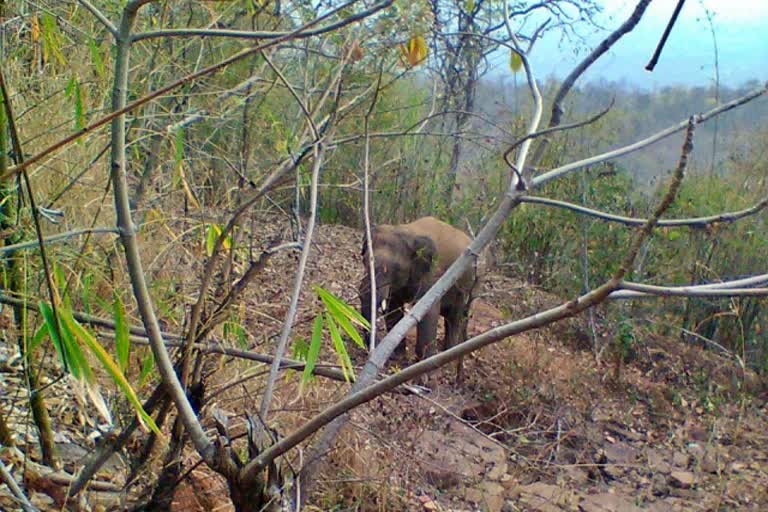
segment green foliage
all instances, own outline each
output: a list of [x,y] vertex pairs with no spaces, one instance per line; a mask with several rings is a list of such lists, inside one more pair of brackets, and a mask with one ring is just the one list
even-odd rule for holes
[[125,309],[119,294],[115,291],[113,303],[113,314],[115,325],[115,349],[119,366],[121,372],[125,373],[128,367],[131,344],[129,336],[129,330],[125,315]]
[[354,370],[342,335],[342,331],[360,347],[366,348],[362,338],[355,326],[368,330],[371,326],[360,313],[337,296],[321,287],[316,285],[312,287],[325,307],[325,311],[318,314],[314,319],[311,339],[308,345],[305,340],[300,339],[295,341],[293,345],[293,351],[294,357],[305,362],[300,384],[300,390],[310,381],[319,356],[322,343],[324,327],[326,328],[331,340],[333,349],[336,354],[343,373],[347,381],[354,377]]

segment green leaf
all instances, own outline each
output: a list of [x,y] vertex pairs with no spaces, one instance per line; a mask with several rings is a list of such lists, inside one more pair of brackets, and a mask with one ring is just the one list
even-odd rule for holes
[[43,322],[37,330],[27,346],[26,353],[28,360],[36,349],[42,342],[48,334],[48,330],[47,323]]
[[159,429],[151,417],[147,414],[137,396],[120,369],[108,353],[95,338],[94,336],[83,327],[71,316],[66,314],[62,316],[63,324],[67,326],[78,340],[86,345],[101,363],[104,368],[114,381],[132,405],[138,416],[139,420],[149,426],[150,429],[158,435],[162,435]]
[[465,10],[469,13],[473,13],[473,12],[475,8],[475,1],[473,0],[467,0],[465,6]]
[[91,38],[88,43],[92,62],[93,62],[94,68],[99,78],[104,78],[106,71],[106,67],[99,48],[95,39]]
[[358,310],[350,306],[332,293],[319,286],[315,285],[314,288],[316,292],[326,306],[327,307],[331,305],[341,311],[345,317],[367,330],[370,330],[370,324],[362,315]]
[[115,349],[119,366],[121,372],[125,373],[128,366],[131,342],[130,343],[129,330],[125,317],[125,309],[118,293],[114,291],[113,312],[115,327]]
[[325,317],[334,347],[339,360],[340,365],[345,378],[348,382],[355,376],[351,361],[337,326],[333,318],[330,314],[326,314]]
[[518,52],[514,50],[510,50],[510,69],[515,73],[519,72],[523,66],[523,61],[521,56]]
[[297,338],[292,344],[292,358],[301,361],[306,361],[307,355],[309,349],[309,345],[304,338]]
[[216,224],[210,224],[207,226],[206,243],[206,253],[208,257],[212,256],[216,241],[220,233],[220,227]]
[[313,371],[319,356],[320,348],[322,343],[323,315],[317,315],[314,320],[311,341],[306,356],[305,365],[300,383],[300,393],[302,392],[305,384],[311,380]]
[[674,241],[678,239],[681,235],[681,234],[680,230],[672,229],[674,230],[669,230],[668,235],[667,234],[669,242],[670,241]]
[[154,368],[154,356],[151,350],[147,350],[147,354],[144,358],[142,362],[142,367],[139,378],[139,386],[143,386],[151,375]]
[[39,304],[39,309],[43,317],[44,324],[46,331],[50,336],[52,342],[62,364],[63,369],[65,372],[69,372],[69,362],[61,340],[59,336],[59,329],[55,328],[56,323],[52,308],[46,303],[42,301]]
[[62,53],[61,48],[63,41],[63,37],[59,29],[54,16],[47,12],[42,14],[42,24],[41,28],[43,45],[43,53],[45,61],[49,60],[51,55],[62,65],[66,65],[67,62]]
[[178,128],[175,133],[174,144],[174,162],[177,169],[182,163],[184,156],[184,128]]

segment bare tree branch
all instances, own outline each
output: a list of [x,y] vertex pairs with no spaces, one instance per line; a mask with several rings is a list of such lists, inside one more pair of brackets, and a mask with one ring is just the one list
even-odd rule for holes
[[[247,39],[279,39],[289,37],[293,39],[302,39],[328,33],[354,22],[364,19],[386,7],[392,4],[393,0],[384,0],[360,12],[344,17],[338,21],[316,29],[303,31],[301,33],[289,32],[251,31],[188,28],[180,29],[168,29],[139,33],[132,36],[132,41],[136,41],[153,38],[164,37],[185,37],[190,36],[213,37],[221,37]],[[322,21],[338,13],[342,10],[348,9],[361,0],[352,0],[318,17],[316,22]]]
[[[591,157],[564,165],[551,170],[534,178],[532,183],[535,187],[579,169],[622,156],[637,151],[666,138],[673,134],[683,130],[687,127],[688,121],[686,120],[654,134],[647,138],[625,146]],[[738,107],[759,97],[768,92],[768,82],[765,85],[729,102],[712,109],[705,113],[694,116],[694,123],[699,124],[705,122],[713,117]]]
[[306,231],[303,247],[294,281],[294,286],[289,307],[277,345],[274,358],[262,397],[259,413],[262,419],[266,419],[268,415],[274,386],[277,379],[280,366],[294,322],[298,307],[298,303],[303,283],[304,275],[312,246],[312,242],[317,215],[317,203],[319,174],[323,163],[323,158],[325,150],[321,140],[316,146],[310,186],[310,216]]
[[[63,241],[86,234],[103,233],[119,234],[119,229],[112,227],[96,227],[92,228],[87,228],[77,229],[49,236],[42,239],[43,243],[47,245],[51,243]],[[30,241],[0,247],[0,254],[2,254],[19,250],[33,248],[38,248],[41,243],[37,240],[28,240]]]
[[0,478],[8,487],[15,498],[20,504],[22,508],[25,512],[40,512],[28,499],[21,488],[6,467],[2,460],[0,460]]
[[[758,213],[768,206],[768,197],[758,203],[746,209],[703,217],[659,220],[658,225],[665,227],[677,226],[694,227],[703,227],[718,223],[731,223]],[[527,203],[539,204],[573,211],[593,217],[612,222],[616,222],[630,226],[640,226],[646,223],[647,219],[629,217],[611,214],[572,203],[553,199],[535,196],[524,196],[521,201]]]
[[685,0],[678,0],[677,4],[659,42],[650,61],[645,67],[646,70],[653,71],[674,25],[685,2]]
[[117,37],[118,33],[118,29],[114,25],[105,15],[88,0],[77,0],[84,7],[100,22],[104,25],[107,30],[111,33],[113,37]]

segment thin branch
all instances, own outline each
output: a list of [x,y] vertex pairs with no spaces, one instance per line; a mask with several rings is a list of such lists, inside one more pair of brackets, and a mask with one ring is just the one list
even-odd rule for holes
[[90,12],[100,22],[104,25],[107,30],[111,33],[113,37],[117,37],[118,33],[118,30],[106,16],[88,0],[78,0],[78,2]]
[[[758,213],[768,206],[768,197],[758,203],[746,209],[703,217],[659,220],[658,225],[665,227],[677,226],[696,227],[703,227],[718,223],[730,223]],[[560,208],[576,212],[611,222],[615,222],[630,226],[640,226],[646,223],[647,219],[627,217],[608,213],[568,202],[536,196],[526,196],[520,200],[524,202]]]
[[648,71],[653,71],[674,25],[685,2],[685,0],[678,0],[678,2],[658,44],[650,61],[644,68]]
[[369,351],[371,352],[375,349],[376,343],[377,320],[376,315],[378,309],[376,276],[372,235],[372,226],[370,208],[370,134],[369,130],[370,119],[378,99],[383,72],[383,60],[377,78],[377,84],[372,101],[364,119],[364,152],[363,175],[363,213],[366,262],[369,280],[369,319],[370,324],[369,339]]
[[[579,169],[622,156],[644,148],[685,129],[688,124],[688,119],[656,133],[647,138],[625,146],[591,157],[561,166],[534,178],[532,183],[535,187]],[[693,117],[694,123],[699,124],[705,122],[713,117],[738,107],[755,99],[768,92],[768,82],[762,87],[758,88],[742,96],[702,114],[697,115]]]
[[[119,228],[109,227],[95,227],[93,228],[87,228],[77,229],[57,234],[42,238],[42,242],[46,245],[55,242],[63,241],[72,238],[87,234],[100,233],[110,233],[120,235]],[[5,253],[32,248],[38,248],[40,245],[40,241],[36,239],[11,245],[0,247],[0,255]]]
[[625,281],[620,284],[619,288],[627,291],[613,293],[610,298],[615,299],[646,298],[654,296],[702,297],[723,297],[746,296],[764,296],[768,295],[768,288],[757,288],[727,287],[715,288],[698,285],[673,287],[669,286],[659,286]]
[[312,242],[317,215],[317,204],[319,173],[322,166],[325,149],[321,141],[315,147],[314,163],[311,177],[310,200],[310,216],[306,231],[304,243],[294,282],[294,286],[289,307],[278,343],[275,352],[275,357],[264,390],[260,407],[260,416],[266,420],[272,398],[273,389],[277,379],[281,361],[285,351],[298,308],[298,303],[303,283],[306,266],[312,246]]
[[575,67],[563,81],[554,99],[549,125],[549,127],[559,125],[563,114],[562,103],[580,76],[596,61],[603,55],[620,39],[625,35],[633,30],[642,18],[651,0],[640,0],[631,14],[620,26],[607,37],[588,55]]
[[18,501],[25,512],[40,512],[37,508],[31,504],[27,497],[14,478],[8,470],[2,460],[0,460],[0,478],[6,484],[17,501]]
[[320,136],[317,126],[314,121],[313,117],[304,101],[300,97],[295,89],[285,77],[281,71],[275,66],[269,57],[266,52],[262,52],[262,56],[267,64],[287,88],[299,106],[307,121],[312,132],[313,138],[315,141],[319,140]]
[[[186,28],[182,29],[167,29],[140,33],[132,36],[132,41],[136,41],[153,38],[164,37],[182,37],[191,36],[214,37],[222,37],[252,39],[282,39],[290,36],[291,39],[302,39],[328,33],[354,22],[364,19],[384,8],[392,4],[393,0],[386,0],[375,4],[366,10],[344,17],[338,21],[316,29],[303,31],[301,33],[289,32],[246,31]],[[316,21],[322,21],[344,9],[348,9],[361,0],[352,0],[319,17]]]
[[616,98],[612,98],[610,104],[603,110],[591,117],[587,119],[568,124],[562,125],[551,126],[535,133],[529,134],[515,141],[505,152],[503,156],[505,160],[510,167],[515,166],[509,159],[510,154],[524,142],[529,139],[533,139],[559,131],[565,131],[589,125],[597,121],[609,112],[613,106]]
[[[164,344],[160,328],[146,280],[131,210],[127,178],[125,112],[113,117],[111,123],[112,142],[110,160],[110,177],[112,182],[117,226],[119,227],[128,273],[140,315],[148,336],[156,364],[167,392],[175,404],[179,419],[184,426],[195,449],[211,467],[224,469],[215,457],[215,448],[207,436],[188,399]],[[146,2],[134,0],[124,10],[116,43],[114,78],[112,94],[112,112],[121,112],[126,108],[127,100],[130,48],[130,32],[135,20],[137,9]]]

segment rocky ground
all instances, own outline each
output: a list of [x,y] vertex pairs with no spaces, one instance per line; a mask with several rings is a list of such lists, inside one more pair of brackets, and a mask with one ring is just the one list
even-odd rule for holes
[[[570,320],[556,326],[516,336],[486,348],[465,360],[465,380],[460,386],[453,383],[454,367],[442,369],[430,382],[430,392],[422,395],[388,394],[356,410],[328,460],[321,483],[307,510],[362,511],[497,511],[768,510],[768,397],[751,374],[742,373],[735,363],[705,350],[648,334],[638,338],[632,360],[618,369],[608,351],[597,361],[582,320]],[[240,310],[254,351],[270,353],[286,312],[297,255],[285,251],[272,259]],[[361,274],[359,232],[339,226],[320,226],[305,283],[319,284],[355,304],[355,285]],[[470,335],[559,303],[559,298],[491,272],[471,314]],[[264,373],[251,362],[220,358],[206,388],[212,404],[237,420],[259,400]],[[299,396],[297,374],[286,374],[279,387],[271,420],[279,432],[285,434],[346,391],[347,385],[318,378]],[[174,510],[230,510],[221,481],[204,468],[191,469],[198,458],[190,450],[185,459],[191,475],[177,490]],[[73,471],[90,447],[83,425],[88,423],[66,399],[52,412],[63,445],[74,445],[68,466]],[[306,336],[319,305],[309,285],[303,296],[294,336]],[[102,480],[118,487],[126,472],[117,460]],[[284,224],[266,224],[260,239],[274,241],[286,232]],[[32,489],[32,500],[44,509],[55,501],[47,489]],[[4,387],[18,377],[17,368],[6,364],[0,373]],[[12,414],[14,424],[24,425],[23,397],[13,397],[19,411]],[[322,359],[331,365],[337,363],[331,350],[323,350]],[[32,447],[35,435],[27,429],[20,440]],[[70,393],[65,382],[54,388],[61,398]],[[3,496],[6,488],[0,486],[0,508],[11,510]],[[390,372],[408,363],[404,360],[394,360]],[[365,355],[354,351],[353,360],[361,364]],[[409,337],[409,355],[413,345],[413,332]],[[248,374],[257,376],[239,383]],[[16,461],[4,459],[13,468]],[[300,464],[298,453],[292,463]]]

